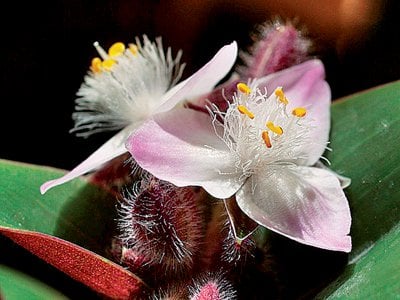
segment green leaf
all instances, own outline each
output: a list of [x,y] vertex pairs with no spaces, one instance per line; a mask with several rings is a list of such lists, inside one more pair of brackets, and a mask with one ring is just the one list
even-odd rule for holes
[[[78,179],[50,191],[45,195],[40,195],[39,188],[44,181],[61,176],[64,172],[53,169],[6,161],[0,161],[0,180],[3,184],[0,188],[0,233],[11,239],[31,252],[76,280],[90,287],[98,293],[111,298],[127,299],[139,293],[143,285],[142,281],[138,277],[100,255],[104,255],[106,248],[110,246],[115,227],[113,220],[115,213],[115,197],[98,188],[82,179]],[[86,249],[94,251],[99,255]]]
[[29,299],[33,300],[52,299],[67,299],[67,298],[55,290],[31,277],[0,264],[0,298],[5,299],[11,300],[16,299]]
[[400,297],[400,287],[399,272],[400,268],[399,243],[400,233],[399,229],[400,213],[400,156],[398,152],[400,132],[400,82],[395,82],[390,84],[345,98],[333,104],[332,111],[331,147],[334,151],[326,153],[326,157],[332,162],[331,168],[337,172],[352,179],[352,185],[345,190],[349,200],[352,213],[352,224],[351,233],[353,244],[353,249],[349,256],[349,263],[343,273],[333,284],[320,294],[321,299],[326,297],[362,299],[373,295],[386,298],[396,295]]
[[49,234],[72,242],[103,255],[107,240],[114,226],[113,221],[115,214],[115,198],[94,185],[89,184],[83,179],[77,179],[51,190],[44,195],[40,195],[39,186],[46,181],[59,177],[65,173],[61,170],[8,161],[0,160],[0,183],[0,203],[2,208],[0,212],[0,226],[17,229],[22,229]]
[[376,242],[362,257],[349,265],[335,282],[320,294],[318,298],[339,299],[400,299],[400,224],[391,231]]

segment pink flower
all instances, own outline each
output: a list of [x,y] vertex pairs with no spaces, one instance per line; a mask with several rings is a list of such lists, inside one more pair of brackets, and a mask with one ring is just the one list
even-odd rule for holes
[[330,126],[330,88],[324,80],[325,73],[322,63],[317,60],[312,60],[254,81],[250,87],[243,83],[238,85],[238,90],[226,112],[210,109],[212,117],[200,112],[182,108],[157,115],[145,123],[128,138],[127,147],[138,164],[158,178],[168,181],[178,186],[201,186],[214,197],[226,199],[234,195],[241,210],[259,224],[292,239],[302,243],[326,249],[349,252],[351,248],[351,239],[349,235],[351,221],[350,210],[338,178],[333,172],[314,166],[319,160],[326,148]]
[[174,86],[181,73],[181,68],[177,68],[179,57],[173,60],[169,49],[165,56],[160,40],[153,44],[144,36],[144,46],[137,38],[137,45],[131,45],[126,49],[122,43],[115,43],[107,53],[96,43],[95,45],[103,61],[99,58],[95,58],[92,63],[92,70],[86,78],[78,94],[81,98],[77,98],[77,112],[73,115],[76,122],[74,131],[80,132],[88,130],[88,132],[79,134],[88,135],[105,127],[106,130],[125,127],[70,172],[60,178],[46,182],[40,188],[42,194],[51,188],[69,181],[79,176],[99,168],[108,161],[126,152],[125,142],[129,134],[154,115],[170,110],[181,101],[209,92],[231,69],[237,57],[237,46],[235,42],[223,47],[210,61],[197,72],[190,77]]

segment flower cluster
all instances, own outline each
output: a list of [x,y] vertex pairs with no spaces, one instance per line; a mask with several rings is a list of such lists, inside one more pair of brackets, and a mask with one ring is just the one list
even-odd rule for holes
[[[180,63],[180,51],[174,59],[170,48],[165,53],[160,38],[154,44],[146,36],[127,46],[121,43],[114,44],[107,52],[96,43],[99,57],[93,59],[91,69],[78,93],[73,132],[85,136],[99,131],[121,129],[118,133],[73,170],[62,177],[43,184],[42,193],[53,187],[95,170],[104,170],[104,163],[121,164],[112,159],[129,154],[136,173],[121,190],[119,214],[119,234],[112,243],[111,251],[116,260],[144,278],[154,289],[156,297],[177,297],[195,299],[231,299],[235,297],[234,286],[240,282],[231,268],[242,269],[253,263],[256,252],[267,245],[257,242],[257,229],[266,228],[301,243],[325,249],[348,252],[352,249],[349,233],[351,223],[350,210],[343,189],[343,179],[319,162],[327,148],[330,125],[330,89],[324,78],[324,67],[320,60],[307,58],[309,43],[291,24],[275,23],[262,28],[260,38],[248,53],[241,53],[244,63],[237,68],[228,81],[217,86],[233,67],[237,56],[236,42],[224,46],[202,69],[178,84],[184,67]],[[170,278],[176,278],[172,284]]]

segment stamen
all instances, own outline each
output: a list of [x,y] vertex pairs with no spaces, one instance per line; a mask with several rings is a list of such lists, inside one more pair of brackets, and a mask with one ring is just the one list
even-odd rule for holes
[[266,127],[276,134],[278,135],[282,135],[283,133],[283,129],[279,126],[274,125],[273,122],[269,121],[266,123]]
[[304,108],[302,107],[298,107],[294,109],[293,108],[292,114],[295,116],[300,118],[305,116],[307,112],[308,111]]
[[115,43],[109,48],[108,53],[110,57],[116,57],[123,54],[125,50],[125,46],[122,42],[119,42]]
[[104,60],[108,58],[108,54],[106,52],[100,45],[96,40],[93,45],[96,49],[102,59]]
[[240,113],[245,115],[249,117],[250,119],[254,119],[254,114],[248,110],[248,108],[243,105],[238,105],[237,108]]
[[262,140],[263,138],[265,145],[268,147],[266,148],[271,148],[272,146],[271,141],[269,137],[268,131],[262,131]]
[[278,87],[275,91],[275,95],[278,97],[279,101],[286,105],[289,103],[289,102],[284,93],[282,87]]
[[92,59],[91,64],[91,69],[94,73],[98,73],[101,72],[102,60],[98,57],[96,57]]
[[138,53],[138,48],[135,44],[131,43],[127,46],[129,46],[129,50],[132,54],[136,56]]
[[237,89],[241,92],[248,95],[249,94],[251,93],[251,89],[250,88],[247,84],[243,83],[238,83],[237,85]]
[[105,70],[110,71],[112,67],[116,62],[115,60],[111,59],[107,59],[102,62],[102,66]]

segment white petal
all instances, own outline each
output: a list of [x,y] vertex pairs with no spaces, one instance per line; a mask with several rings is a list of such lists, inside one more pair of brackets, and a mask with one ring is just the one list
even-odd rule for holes
[[85,160],[72,170],[65,175],[60,178],[48,181],[41,186],[40,190],[42,194],[46,193],[49,189],[67,182],[72,180],[82,175],[99,168],[105,163],[114,158],[126,152],[125,144],[126,138],[129,133],[132,129],[131,127],[127,127],[118,133],[109,140],[93,153]]
[[236,60],[238,51],[236,42],[232,42],[232,43],[221,48],[215,56],[210,61],[194,74],[190,77],[177,85],[167,92],[164,96],[159,107],[156,112],[164,112],[169,110],[175,106],[180,100],[188,99],[207,93],[222,79],[223,79],[233,66]]
[[216,198],[228,198],[237,191],[242,183],[238,178],[242,174],[235,172],[233,159],[225,144],[216,135],[209,115],[189,109],[177,108],[170,111],[156,115],[153,119],[145,123],[128,138],[127,148],[140,166],[160,179],[168,181],[178,186],[201,186]]
[[337,178],[329,172],[318,168],[286,166],[272,166],[262,174],[256,174],[246,182],[236,195],[239,207],[251,218],[260,224],[272,230],[299,242],[316,247],[332,250],[348,252],[351,250],[351,239],[349,235],[351,220],[349,205]]
[[340,183],[342,189],[344,189],[351,185],[351,178],[346,177],[335,172],[329,168],[324,164],[320,161],[317,161],[314,166],[315,167],[320,168],[332,173],[333,175],[337,177]]

